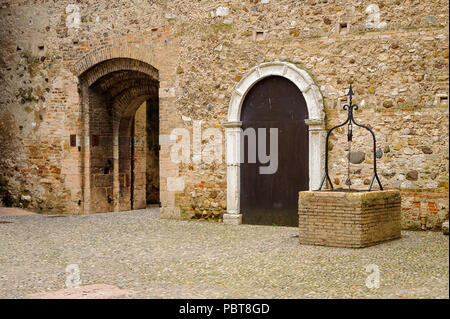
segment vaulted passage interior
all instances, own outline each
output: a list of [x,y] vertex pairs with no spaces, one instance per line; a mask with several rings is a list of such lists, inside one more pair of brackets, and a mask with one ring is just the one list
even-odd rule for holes
[[83,151],[83,207],[85,213],[116,211],[145,208],[148,203],[159,203],[159,163],[158,134],[159,130],[158,71],[149,64],[134,59],[117,58],[104,61],[95,65],[80,76],[81,94],[83,109],[83,137],[86,142]]

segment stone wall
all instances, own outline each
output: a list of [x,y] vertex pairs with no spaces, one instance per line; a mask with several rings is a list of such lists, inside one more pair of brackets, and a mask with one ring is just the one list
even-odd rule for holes
[[[379,162],[379,174],[385,188],[399,188],[402,192],[403,227],[408,228],[437,228],[448,215],[448,2],[441,0],[427,1],[365,1],[315,0],[299,2],[291,0],[153,1],[41,1],[2,1],[0,13],[0,80],[4,91],[0,99],[0,193],[15,205],[25,206],[44,213],[83,213],[83,178],[84,138],[84,118],[80,77],[96,64],[112,58],[127,58],[141,61],[155,68],[159,72],[160,192],[163,216],[171,218],[202,218],[219,220],[226,209],[226,165],[224,160],[211,163],[175,163],[170,159],[171,133],[174,128],[187,128],[193,145],[194,127],[211,128],[223,128],[233,89],[251,68],[265,62],[277,60],[289,62],[311,74],[323,97],[327,129],[343,120],[346,114],[341,107],[350,82],[356,91],[355,102],[361,106],[355,118],[374,129],[383,155]],[[341,187],[345,181],[347,169],[345,131],[339,131],[332,137],[330,158],[333,183]],[[367,187],[371,164],[369,144],[355,135],[354,150],[367,152],[365,162],[351,167],[356,188]],[[76,135],[81,151],[69,145],[70,135]]]

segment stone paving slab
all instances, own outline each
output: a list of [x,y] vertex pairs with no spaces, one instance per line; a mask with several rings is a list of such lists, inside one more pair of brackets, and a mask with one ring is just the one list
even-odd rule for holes
[[[0,298],[28,298],[34,294],[53,292],[66,288],[67,266],[76,264],[79,268],[80,286],[103,284],[134,293],[110,296],[106,298],[449,298],[449,237],[439,232],[417,232],[403,231],[401,239],[367,248],[353,249],[300,245],[297,228],[287,227],[244,225],[226,225],[219,223],[159,219],[155,208],[148,210],[88,215],[71,215],[64,218],[49,218],[38,214],[23,216],[2,216],[0,220],[13,222],[0,225]],[[375,266],[379,271],[379,288],[369,288],[366,284]]]
[[35,213],[27,211],[23,209],[18,208],[2,207],[0,205],[0,217],[3,216],[19,216],[28,215],[32,215]]
[[96,284],[92,285],[67,288],[56,291],[46,292],[34,294],[28,296],[34,299],[102,299],[118,297],[125,295],[131,295],[135,292],[128,290],[121,289],[115,286],[102,284]]

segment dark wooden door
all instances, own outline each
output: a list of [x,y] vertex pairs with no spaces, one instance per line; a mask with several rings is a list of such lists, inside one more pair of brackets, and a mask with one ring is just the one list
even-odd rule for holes
[[242,215],[243,223],[252,224],[292,226],[298,226],[298,191],[309,189],[309,154],[308,129],[304,121],[308,116],[306,102],[301,92],[295,84],[285,78],[277,76],[271,76],[260,81],[249,91],[243,103],[241,117],[243,130],[254,128],[258,139],[258,128],[266,128],[266,153],[270,155],[269,138],[270,128],[278,128],[278,170],[273,174],[260,174],[259,167],[269,165],[260,163],[258,156],[258,143],[256,143],[256,163],[249,163],[248,156],[251,150],[248,146],[248,137],[244,138],[244,161],[241,165],[241,181],[240,208]]

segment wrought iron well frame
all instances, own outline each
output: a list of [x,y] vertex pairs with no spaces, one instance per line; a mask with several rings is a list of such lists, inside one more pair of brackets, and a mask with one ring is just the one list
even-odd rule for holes
[[[359,106],[355,104],[353,104],[352,99],[354,93],[352,89],[352,85],[350,85],[349,91],[347,95],[349,96],[349,103],[343,105],[343,109],[348,111],[348,116],[345,122],[336,126],[332,127],[328,132],[326,137],[325,152],[325,173],[322,179],[320,186],[318,190],[322,190],[322,187],[327,179],[332,190],[334,190],[333,184],[329,176],[328,169],[328,144],[329,138],[333,130],[334,130],[347,124],[351,124],[352,123],[359,127],[363,128],[367,130],[371,133],[373,140],[373,174],[368,191],[372,191],[372,187],[375,180],[376,179],[381,191],[383,188],[377,173],[377,169],[376,160],[377,159],[376,152],[376,138],[374,132],[368,127],[364,125],[357,123],[354,118],[353,113],[354,110],[358,110]],[[348,135],[348,141],[352,141],[352,133],[350,130],[347,135]],[[347,159],[350,160],[350,158]]]

